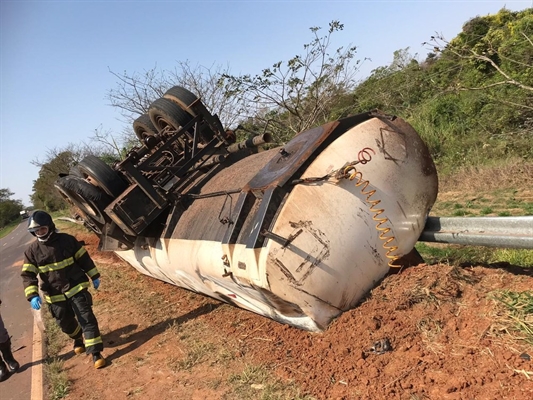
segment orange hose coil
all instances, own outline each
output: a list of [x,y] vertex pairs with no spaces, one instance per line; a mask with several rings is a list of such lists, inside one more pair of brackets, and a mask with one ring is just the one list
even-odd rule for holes
[[[353,164],[345,167],[343,171],[343,177],[352,180],[356,179],[355,183],[356,187],[361,187],[361,193],[366,196],[366,201],[370,206],[370,210],[373,214],[372,219],[377,222],[376,229],[379,233],[379,239],[383,241],[383,248],[386,249],[386,257],[390,260],[388,264],[391,267],[397,267],[391,264],[400,257],[392,253],[398,250],[398,246],[390,245],[390,243],[396,240],[395,235],[388,235],[391,230],[389,227],[382,226],[390,220],[386,217],[380,217],[380,215],[384,213],[385,210],[376,206],[381,203],[381,199],[372,199],[377,190],[373,189],[368,191],[369,181],[364,179],[362,173],[356,169]],[[369,148],[365,148],[359,152],[359,163],[364,164],[370,161],[372,157],[369,153],[369,151],[375,152]]]

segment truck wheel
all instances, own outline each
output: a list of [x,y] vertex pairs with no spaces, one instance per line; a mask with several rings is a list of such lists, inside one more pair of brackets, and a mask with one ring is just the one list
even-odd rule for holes
[[69,174],[74,176],[82,178],[84,177],[80,170],[79,169],[77,165],[72,167],[71,167],[69,171]]
[[159,98],[150,105],[148,113],[153,124],[160,132],[167,127],[173,130],[177,130],[184,126],[192,120],[192,116],[185,111],[175,103],[168,99],[164,98]]
[[191,104],[198,100],[198,97],[188,90],[180,86],[174,86],[165,92],[163,97],[172,101],[179,105],[180,107],[192,116],[197,116],[193,109],[188,108]]
[[157,130],[150,118],[148,114],[144,114],[139,117],[133,122],[133,128],[135,133],[137,137],[141,142],[141,143],[145,144],[145,139],[150,136],[153,136],[157,134]]
[[93,231],[95,234],[100,235],[102,234],[104,226],[104,224],[102,224],[98,223],[85,215],[83,216],[84,220],[84,226],[89,229]]
[[[197,96],[188,90],[180,86],[174,86],[165,92],[163,98],[169,99],[177,104],[184,110],[192,116],[194,117],[197,115],[195,111],[188,107],[195,102],[199,100]],[[202,125],[201,128],[201,139],[203,144],[207,144],[214,136],[212,131],[206,127]]]
[[77,166],[82,175],[87,181],[100,188],[108,195],[113,198],[118,197],[127,187],[127,185],[117,172],[103,161],[97,157],[92,155],[88,155]]
[[58,179],[53,185],[66,200],[80,210],[89,220],[101,226],[106,223],[106,216],[103,211],[107,205],[111,203],[112,199],[105,193],[97,187],[93,185],[81,178],[69,175]]

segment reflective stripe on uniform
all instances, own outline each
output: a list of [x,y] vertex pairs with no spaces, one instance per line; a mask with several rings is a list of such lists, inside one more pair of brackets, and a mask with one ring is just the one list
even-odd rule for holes
[[78,259],[86,253],[86,249],[83,247],[81,248],[75,253],[74,258],[77,259]]
[[76,338],[78,335],[79,337],[79,333],[81,329],[81,327],[82,326],[78,325],[74,332],[67,335],[72,338]]
[[62,261],[45,265],[41,266],[39,266],[39,272],[42,273],[46,273],[59,270],[71,265],[75,262],[73,257],[70,257]]
[[36,274],[40,273],[39,272],[38,268],[35,265],[31,264],[24,264],[22,270],[24,272],[30,272]]
[[44,295],[44,297],[47,303],[55,303],[68,300],[66,298],[70,298],[76,294],[89,287],[89,283],[87,282],[82,282],[63,294],[55,295],[52,296]]
[[66,299],[65,295],[61,294],[60,295],[56,295],[52,296],[44,295],[44,298],[47,303],[52,304],[50,303],[55,303],[63,301],[66,301]]
[[68,291],[64,293],[67,298],[70,298],[81,291],[88,288],[89,287],[89,283],[87,282],[83,282],[79,284],[72,288]]
[[87,275],[92,278],[94,276],[98,274],[99,273],[96,267],[87,272]]
[[88,347],[103,343],[102,340],[101,336],[98,336],[98,337],[91,339],[85,339],[85,346]]
[[25,291],[25,295],[27,298],[30,294],[37,293],[38,295],[38,287],[36,285],[32,285],[25,288],[24,293]]

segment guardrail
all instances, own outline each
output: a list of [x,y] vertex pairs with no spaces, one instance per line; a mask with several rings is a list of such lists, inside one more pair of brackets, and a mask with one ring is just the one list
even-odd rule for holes
[[523,249],[533,249],[533,216],[521,216],[518,217],[428,217],[424,230],[420,236],[419,241],[466,245]]

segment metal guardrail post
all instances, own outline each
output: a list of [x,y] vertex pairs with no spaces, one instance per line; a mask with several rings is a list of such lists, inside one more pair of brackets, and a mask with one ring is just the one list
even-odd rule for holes
[[533,216],[520,216],[518,217],[428,217],[424,230],[420,236],[419,241],[466,245],[523,249],[533,249]]

